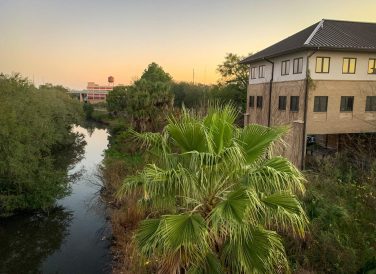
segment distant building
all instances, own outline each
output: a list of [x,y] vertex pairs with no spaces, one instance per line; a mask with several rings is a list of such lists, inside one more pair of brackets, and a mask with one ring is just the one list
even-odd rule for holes
[[113,86],[111,85],[102,86],[97,84],[94,82],[88,82],[87,87],[83,96],[82,100],[87,101],[91,103],[96,103],[106,101],[107,96],[109,91],[113,91]]
[[245,120],[245,124],[256,123],[268,126],[291,124],[291,133],[286,137],[287,147],[280,153],[287,157],[299,167],[304,167],[307,142],[307,136],[315,136],[311,140],[315,140],[325,147],[338,147],[344,134],[376,132],[376,23],[367,23],[327,20],[323,20],[243,60],[241,63],[250,64],[250,71]]

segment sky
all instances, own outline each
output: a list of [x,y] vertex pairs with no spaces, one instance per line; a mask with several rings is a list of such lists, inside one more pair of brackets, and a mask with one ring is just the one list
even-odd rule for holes
[[376,0],[238,0],[73,0],[0,0],[0,71],[7,74],[18,72],[34,81],[36,85],[47,83],[59,84],[74,89],[83,89],[89,81],[106,84],[108,75],[114,76],[116,84],[129,84],[140,76],[149,63],[156,62],[177,81],[192,81],[194,68],[196,82],[208,84],[216,82],[220,76],[216,71],[217,66],[224,60],[226,53],[235,53],[243,56],[254,53],[299,31],[325,18],[330,19],[372,22],[376,22]]

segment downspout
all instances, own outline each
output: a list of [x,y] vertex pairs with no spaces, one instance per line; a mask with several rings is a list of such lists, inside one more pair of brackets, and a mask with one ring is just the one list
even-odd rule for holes
[[308,102],[309,82],[309,61],[310,57],[318,51],[318,48],[312,52],[307,56],[306,69],[305,89],[304,108],[303,128],[303,139],[302,146],[301,165],[301,169],[304,170],[305,168],[305,159],[306,145],[306,141],[307,115],[308,109],[307,111]]
[[274,78],[274,62],[266,58],[264,58],[264,60],[272,64],[272,70],[270,82],[269,89],[269,101],[268,106],[269,104],[268,119],[268,127],[272,126],[271,125],[271,111],[272,95],[272,85]]

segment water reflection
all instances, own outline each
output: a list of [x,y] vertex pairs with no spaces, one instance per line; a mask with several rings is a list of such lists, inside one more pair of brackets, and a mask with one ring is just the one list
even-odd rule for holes
[[84,158],[73,166],[75,167],[68,172],[73,175],[79,171],[83,173],[78,181],[72,185],[72,190],[70,195],[58,201],[60,205],[74,213],[70,228],[70,232],[61,247],[45,260],[42,267],[42,271],[48,273],[102,273],[109,272],[111,257],[109,251],[110,242],[108,241],[110,233],[109,225],[106,221],[105,205],[99,202],[92,206],[94,201],[98,201],[102,185],[96,176],[97,168],[103,158],[103,151],[107,148],[108,140],[107,142],[108,135],[107,130],[96,128],[89,130],[81,127],[77,127],[73,129],[77,134],[81,134],[87,143]]
[[1,260],[0,267],[0,273],[33,273],[40,268],[43,261],[57,249],[61,246],[65,237],[69,235],[69,227],[73,217],[73,213],[64,209],[63,207],[56,207],[48,213],[41,213],[30,216],[24,215],[15,216],[2,221],[0,228],[0,256]]
[[87,132],[90,138],[94,132],[99,129],[104,130],[106,130],[106,126],[103,124],[92,121],[85,121],[85,122],[83,126]]
[[111,231],[106,219],[106,208],[100,197],[100,191],[103,185],[97,175],[97,168],[103,158],[103,151],[107,148],[108,140],[108,134],[106,129],[100,129],[93,127],[88,130],[82,127],[75,127],[74,131],[79,137],[73,147],[73,151],[66,150],[57,158],[55,164],[60,167],[66,167],[67,175],[70,179],[70,186],[71,190],[69,195],[57,201],[57,206],[48,213],[42,213],[31,216],[23,215],[5,219],[0,219],[0,273],[109,273],[111,258],[109,250]]

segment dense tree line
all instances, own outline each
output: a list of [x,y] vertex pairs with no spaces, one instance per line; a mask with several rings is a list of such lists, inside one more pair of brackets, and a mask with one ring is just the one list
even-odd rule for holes
[[82,119],[82,107],[77,101],[72,99],[62,90],[52,86],[36,88],[27,80],[18,75],[9,76],[1,74],[0,81],[0,215],[7,215],[19,210],[47,208],[58,198],[67,193],[68,185],[67,168],[70,162],[59,153],[63,151],[67,154],[67,147],[79,146],[80,138],[71,132],[72,125]]
[[164,120],[163,115],[173,105],[178,108],[184,107],[192,109],[207,108],[209,102],[216,101],[222,103],[232,103],[239,111],[237,119],[239,124],[242,124],[242,114],[245,110],[246,98],[246,93],[248,78],[248,70],[247,66],[239,64],[242,57],[235,54],[227,54],[223,63],[219,65],[217,70],[221,76],[217,84],[213,85],[196,84],[185,82],[177,82],[173,81],[171,76],[167,73],[158,65],[154,63],[150,64],[141,77],[130,86],[119,86],[109,93],[107,100],[108,110],[113,114],[117,116],[126,116],[134,127],[143,131],[147,129],[151,130],[161,128]]

